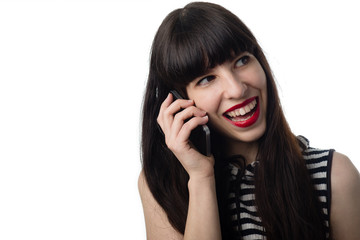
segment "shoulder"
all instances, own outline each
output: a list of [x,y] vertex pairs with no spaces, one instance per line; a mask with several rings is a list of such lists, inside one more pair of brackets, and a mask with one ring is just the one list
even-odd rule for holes
[[330,218],[332,231],[334,239],[352,240],[359,239],[360,233],[360,206],[358,203],[358,199],[360,199],[360,177],[359,172],[348,157],[338,152],[334,152],[332,161],[331,176],[331,190],[332,194],[331,203],[331,213]]
[[171,225],[168,220],[165,212],[157,202],[153,196],[149,188],[143,171],[141,171],[138,180],[138,188],[142,203],[144,213],[147,239],[150,240],[156,239],[157,240],[166,239],[170,239],[175,240],[182,239],[183,236],[174,229]]
[[148,194],[148,191],[150,191],[147,185],[147,184],[143,170],[142,170],[139,175],[138,180],[138,188],[141,198],[145,195],[143,194]]
[[165,213],[157,202],[152,194],[148,185],[146,179],[144,172],[145,171],[141,171],[139,175],[138,182],[138,188],[141,199],[145,214],[151,211],[156,212],[157,212],[156,216],[161,216]]
[[336,199],[336,197],[345,196],[360,196],[360,176],[358,171],[348,157],[338,152],[334,152],[332,161],[331,178],[332,197]]
[[332,193],[333,195],[337,193],[356,194],[360,189],[360,176],[358,171],[351,161],[346,155],[334,151],[332,160],[331,179]]

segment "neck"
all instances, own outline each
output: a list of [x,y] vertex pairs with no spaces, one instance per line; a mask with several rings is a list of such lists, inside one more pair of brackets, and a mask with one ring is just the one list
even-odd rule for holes
[[232,139],[226,139],[223,143],[223,148],[226,153],[227,156],[237,155],[241,155],[245,158],[246,162],[246,166],[247,165],[255,161],[258,151],[258,143],[257,141],[253,142],[246,142],[236,141]]

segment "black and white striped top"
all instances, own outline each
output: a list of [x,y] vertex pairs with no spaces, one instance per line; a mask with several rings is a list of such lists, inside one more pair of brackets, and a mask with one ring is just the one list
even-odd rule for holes
[[[257,215],[257,211],[255,206],[254,183],[254,169],[259,162],[254,162],[247,166],[241,179],[239,196],[239,201],[236,201],[236,195],[234,191],[229,194],[229,207],[231,212],[234,231],[240,231],[239,239],[248,240],[253,240],[266,239],[260,218]],[[330,174],[333,150],[323,150],[309,147],[309,141],[304,137],[298,135],[298,140],[302,142],[306,147],[303,152],[304,159],[306,160],[306,164],[312,179],[316,192],[317,193],[323,210],[325,222],[327,229],[327,239],[329,236],[329,218],[331,194]],[[231,171],[231,177],[230,181],[234,183],[241,171],[234,165],[230,165]],[[238,216],[240,216],[239,222],[238,220]],[[241,229],[238,228],[240,224]]]

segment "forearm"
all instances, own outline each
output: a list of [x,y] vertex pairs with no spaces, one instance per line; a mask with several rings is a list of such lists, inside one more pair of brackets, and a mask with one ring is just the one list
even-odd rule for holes
[[215,178],[213,177],[209,177],[204,179],[199,179],[191,178],[188,184],[189,190],[189,206],[184,237],[184,240],[199,240],[203,239],[210,240],[221,240],[221,233],[217,199],[216,195]]

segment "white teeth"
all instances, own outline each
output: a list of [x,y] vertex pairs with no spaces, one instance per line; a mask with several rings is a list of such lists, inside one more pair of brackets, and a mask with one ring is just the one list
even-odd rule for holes
[[254,100],[244,107],[237,109],[233,111],[225,113],[228,115],[228,116],[233,118],[239,116],[243,116],[251,111],[256,105],[256,99],[254,99]]
[[250,103],[250,108],[253,109],[255,107],[256,103],[254,101]]

